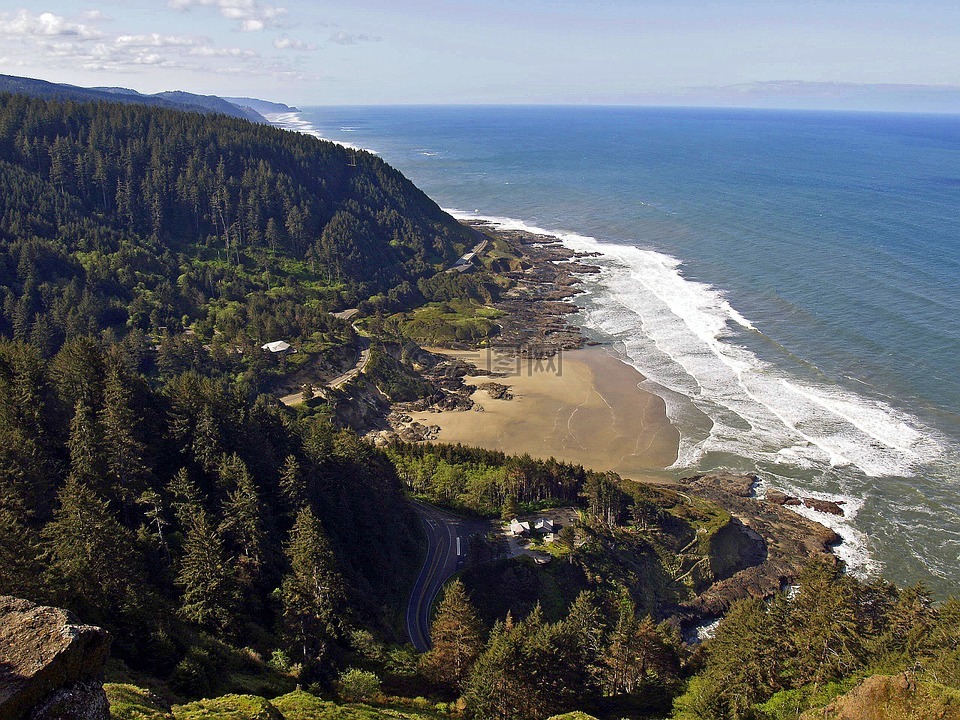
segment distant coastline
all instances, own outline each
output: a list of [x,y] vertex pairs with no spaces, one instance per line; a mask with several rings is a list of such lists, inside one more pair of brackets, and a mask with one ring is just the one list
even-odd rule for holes
[[311,123],[303,118],[302,111],[296,108],[291,108],[285,111],[267,112],[261,112],[270,124],[282,129],[301,133],[354,150],[362,150],[373,154],[377,154],[375,150],[367,149],[351,143],[336,140],[326,137]]

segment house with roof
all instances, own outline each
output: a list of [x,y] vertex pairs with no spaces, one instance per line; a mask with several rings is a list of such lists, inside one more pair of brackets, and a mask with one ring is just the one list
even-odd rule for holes
[[510,522],[509,530],[515,536],[520,536],[531,533],[531,526],[528,521],[520,522],[517,518],[513,518]]
[[290,344],[282,340],[268,342],[261,346],[262,350],[270,353],[277,358],[297,351],[294,350]]

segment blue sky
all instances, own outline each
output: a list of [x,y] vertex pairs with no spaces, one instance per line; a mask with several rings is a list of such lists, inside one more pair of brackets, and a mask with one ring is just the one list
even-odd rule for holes
[[84,85],[120,85],[150,93],[171,88],[219,95],[249,95],[301,104],[522,103],[674,104],[960,111],[960,2],[928,2],[775,0],[765,2],[601,0],[355,0],[348,2],[308,2],[301,0],[177,0],[53,1],[27,5],[0,0],[0,72]]

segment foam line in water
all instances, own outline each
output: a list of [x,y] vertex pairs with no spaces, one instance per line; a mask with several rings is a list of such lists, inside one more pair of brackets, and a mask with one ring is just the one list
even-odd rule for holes
[[[374,150],[363,148],[354,144],[325,137],[316,126],[304,118],[301,112],[283,112],[281,113],[266,113],[262,115],[270,124],[280,128],[308,135],[354,150],[363,150],[372,154],[378,154]],[[353,131],[353,129],[340,128],[344,131]]]
[[[934,432],[915,418],[879,400],[865,397],[838,385],[794,377],[788,369],[764,361],[742,344],[741,332],[761,333],[749,320],[732,307],[720,289],[685,278],[681,271],[681,261],[667,254],[628,245],[609,244],[581,234],[551,231],[510,218],[488,217],[452,210],[460,219],[483,219],[500,227],[556,237],[573,250],[597,254],[589,262],[600,267],[600,273],[583,279],[592,296],[582,300],[586,324],[621,341],[625,359],[656,385],[688,398],[713,424],[706,436],[683,442],[676,467],[692,467],[708,452],[728,453],[806,469],[824,469],[852,465],[870,477],[910,475],[938,458],[943,450]],[[679,402],[668,403],[668,412],[680,413]],[[670,415],[683,431],[683,418]]]

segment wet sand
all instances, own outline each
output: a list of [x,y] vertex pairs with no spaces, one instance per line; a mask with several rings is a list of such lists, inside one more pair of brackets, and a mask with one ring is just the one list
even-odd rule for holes
[[[680,435],[666,417],[664,400],[638,387],[644,376],[598,347],[563,352],[559,367],[523,360],[509,377],[470,376],[465,379],[470,386],[492,381],[510,386],[512,400],[494,399],[484,390],[478,390],[471,396],[485,411],[454,411],[409,413],[415,421],[442,428],[436,441],[468,444],[515,454],[527,453],[540,458],[552,457],[578,463],[595,470],[613,470],[626,477],[638,480],[670,481],[671,475],[662,471],[676,460]],[[488,358],[485,352],[433,350],[462,358],[482,368],[487,368]]]

